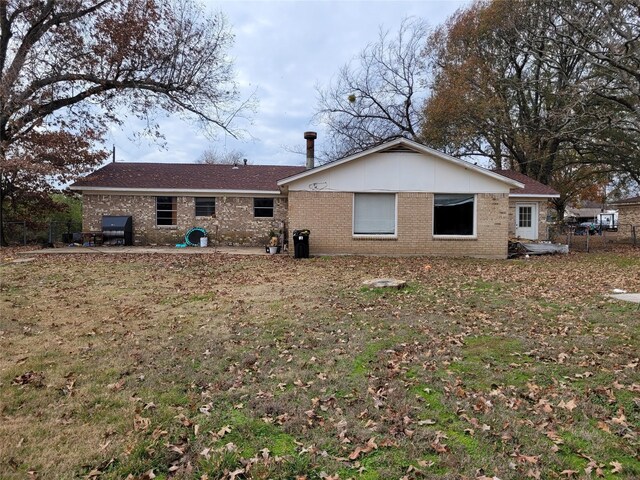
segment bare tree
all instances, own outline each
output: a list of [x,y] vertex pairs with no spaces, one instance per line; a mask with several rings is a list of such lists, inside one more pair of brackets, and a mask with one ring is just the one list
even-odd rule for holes
[[587,57],[593,68],[591,88],[594,94],[599,97],[603,106],[599,113],[604,113],[611,126],[582,146],[582,151],[591,153],[593,157],[609,159],[612,167],[618,174],[629,177],[640,184],[640,0],[613,1],[606,0],[581,0],[577,2],[557,2],[557,14],[576,34],[568,36],[564,30],[557,30],[557,41]]
[[222,14],[206,15],[194,0],[0,0],[0,210],[4,210],[6,201],[17,202],[17,192],[46,193],[52,182],[65,183],[103,161],[107,154],[98,147],[108,125],[122,121],[122,115],[130,114],[147,120],[150,132],[160,135],[153,119],[155,112],[163,111],[189,118],[211,133],[221,130],[235,136],[234,121],[248,105],[239,101],[228,51],[233,39]]
[[428,28],[424,22],[415,18],[407,18],[402,23],[398,32],[394,36],[388,31],[381,30],[377,41],[366,46],[358,56],[342,67],[329,86],[318,88],[318,104],[315,117],[327,127],[331,140],[328,152],[324,152],[325,156],[334,159],[360,151],[374,145],[399,136],[416,139],[421,119],[421,107],[424,91],[420,89],[423,71],[420,54],[428,34]]
[[250,162],[245,158],[245,154],[242,152],[237,150],[233,150],[226,152],[219,152],[216,148],[212,147],[205,150],[198,159],[198,163],[210,164],[241,165],[246,161],[248,165]]

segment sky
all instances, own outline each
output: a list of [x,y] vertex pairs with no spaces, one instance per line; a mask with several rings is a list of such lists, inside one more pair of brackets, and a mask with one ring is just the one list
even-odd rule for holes
[[107,138],[108,148],[115,144],[117,161],[169,162],[185,163],[195,162],[205,150],[212,149],[220,153],[239,151],[253,164],[288,165],[304,164],[304,156],[291,151],[297,149],[304,151],[303,132],[310,130],[318,132],[318,143],[322,142],[323,134],[322,126],[314,122],[313,116],[316,105],[316,86],[326,86],[342,66],[358,54],[367,44],[375,41],[381,28],[395,33],[404,17],[416,16],[424,19],[432,26],[438,26],[460,7],[469,2],[459,0],[385,1],[305,1],[281,1],[203,0],[208,11],[223,11],[235,37],[235,43],[230,53],[234,60],[236,76],[243,99],[255,92],[259,103],[250,123],[245,122],[238,125],[248,133],[239,141],[227,134],[220,133],[213,139],[207,137],[193,125],[176,117],[157,117],[164,138],[163,144],[134,139],[134,135],[142,126],[131,118],[121,127],[114,127]]

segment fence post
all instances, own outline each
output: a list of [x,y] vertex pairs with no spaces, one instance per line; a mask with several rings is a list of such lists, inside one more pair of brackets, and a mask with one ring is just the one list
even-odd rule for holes
[[23,221],[23,246],[26,246],[27,244],[27,238],[26,221]]
[[589,253],[589,248],[590,238],[591,234],[589,230],[587,228],[586,235],[586,252]]

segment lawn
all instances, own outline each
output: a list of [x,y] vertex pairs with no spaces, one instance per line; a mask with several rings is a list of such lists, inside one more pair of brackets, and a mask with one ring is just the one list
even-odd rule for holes
[[[625,251],[500,261],[465,259],[332,257],[297,260],[280,256],[182,255],[120,255],[39,256],[29,263],[11,263],[10,251],[0,251],[0,478],[181,479],[403,479],[640,478],[640,417],[640,312],[637,305],[605,297],[614,288],[640,293],[640,249]],[[363,288],[363,280],[385,276],[406,279],[408,286],[398,291]]]

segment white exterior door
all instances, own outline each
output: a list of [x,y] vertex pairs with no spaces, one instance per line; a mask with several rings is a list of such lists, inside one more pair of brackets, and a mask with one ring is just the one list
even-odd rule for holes
[[538,209],[536,203],[517,203],[516,206],[516,230],[515,228],[516,237],[531,240],[537,240],[538,236],[537,225],[538,227]]

